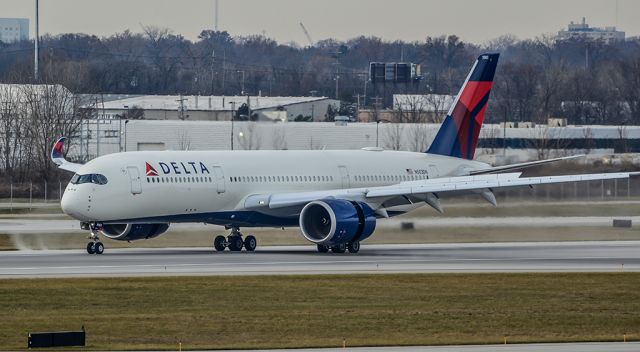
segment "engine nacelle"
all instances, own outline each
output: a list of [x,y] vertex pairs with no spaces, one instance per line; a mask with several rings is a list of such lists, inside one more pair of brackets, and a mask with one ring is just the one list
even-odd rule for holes
[[104,236],[114,240],[127,241],[131,241],[154,238],[162,234],[168,230],[170,224],[160,223],[158,224],[105,224],[100,231]]
[[376,219],[374,211],[365,203],[336,199],[327,199],[310,202],[302,209],[299,220],[302,233],[305,238],[313,243],[331,245],[346,243],[357,240],[359,241],[367,238],[374,232],[376,224]]

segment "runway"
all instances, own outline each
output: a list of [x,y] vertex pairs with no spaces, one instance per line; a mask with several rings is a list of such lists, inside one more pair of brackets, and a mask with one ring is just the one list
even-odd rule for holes
[[250,275],[305,274],[391,273],[502,272],[603,272],[640,271],[640,241],[605,241],[601,242],[559,242],[511,243],[375,245],[363,245],[359,254],[320,254],[315,251],[315,246],[287,246],[259,247],[255,253],[239,252],[216,252],[208,248],[126,249],[107,249],[103,255],[88,255],[84,249],[0,252],[0,278],[25,277],[84,277],[182,275]]
[[[610,227],[614,218],[630,220],[634,223],[640,223],[640,216],[623,216],[619,217],[603,216],[580,216],[572,217],[568,216],[548,217],[511,217],[442,217],[387,219],[378,223],[377,228],[398,229],[403,222],[412,222],[416,228],[483,227],[541,227],[539,228],[580,226],[587,227]],[[15,234],[26,234],[41,233],[45,234],[76,233],[85,233],[81,230],[79,221],[67,219],[56,219],[55,217],[65,217],[61,214],[47,215],[48,219],[33,219],[33,217],[43,217],[43,214],[20,214],[6,218],[0,218],[0,227],[2,233]],[[182,231],[210,231],[214,228],[223,228],[218,226],[199,223],[172,223],[170,229]]]

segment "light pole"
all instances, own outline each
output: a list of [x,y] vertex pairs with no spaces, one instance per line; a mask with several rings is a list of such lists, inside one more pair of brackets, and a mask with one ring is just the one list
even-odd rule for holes
[[129,122],[128,118],[127,120],[125,120],[124,138],[124,152],[127,152],[127,125]]
[[231,141],[230,139],[231,150],[234,150],[234,130],[235,110],[235,106],[236,104],[234,100],[233,102],[231,102],[232,109],[231,118],[231,136],[230,134]]
[[239,95],[244,95],[245,87],[245,71],[243,70],[238,70],[237,73],[241,73],[242,74],[241,87],[241,94]]
[[368,81],[368,74],[366,73],[362,73],[359,75],[363,77],[364,85],[363,94],[363,98],[362,107],[364,108],[366,105],[367,87]]
[[385,119],[381,119],[377,117],[376,118],[376,147],[379,147],[379,126],[381,122],[392,122],[390,121]]
[[39,80],[39,0],[35,0],[35,29],[34,52],[34,78],[37,84]]

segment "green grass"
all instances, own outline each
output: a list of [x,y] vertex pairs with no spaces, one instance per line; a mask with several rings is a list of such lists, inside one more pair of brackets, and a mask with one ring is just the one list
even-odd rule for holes
[[0,340],[4,349],[24,349],[27,331],[79,329],[83,324],[88,331],[88,346],[92,349],[176,349],[179,341],[185,349],[251,348],[341,346],[344,338],[349,346],[501,343],[504,335],[510,343],[576,341],[620,341],[625,332],[628,339],[638,340],[640,331],[640,299],[640,273],[583,274],[432,274],[311,276],[115,278],[83,279],[0,279]]

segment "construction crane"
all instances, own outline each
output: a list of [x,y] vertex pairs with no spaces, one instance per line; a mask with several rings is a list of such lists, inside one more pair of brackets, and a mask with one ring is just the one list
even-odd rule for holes
[[309,46],[313,46],[314,43],[309,33],[306,28],[302,22],[299,23],[309,43]]

